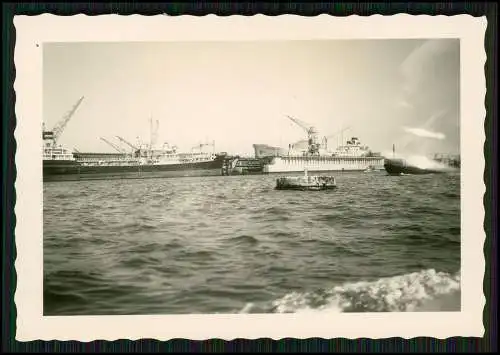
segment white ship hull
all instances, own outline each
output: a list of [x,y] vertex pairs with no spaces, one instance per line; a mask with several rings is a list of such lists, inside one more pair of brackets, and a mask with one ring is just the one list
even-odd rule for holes
[[264,173],[303,172],[305,168],[310,172],[358,171],[363,171],[371,168],[380,169],[380,170],[384,168],[384,157],[300,157],[276,157],[268,164],[264,165]]

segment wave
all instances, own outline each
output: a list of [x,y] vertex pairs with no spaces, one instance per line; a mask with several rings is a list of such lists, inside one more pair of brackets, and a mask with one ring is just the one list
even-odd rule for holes
[[148,231],[152,230],[157,229],[157,224],[156,226],[153,222],[137,221],[131,221],[133,222],[128,222],[120,226],[119,227],[120,230],[127,231],[135,231],[137,232]]
[[91,195],[88,191],[83,190],[79,191],[78,190],[76,191],[67,191],[56,193],[52,196],[51,197],[51,198],[59,200],[60,202],[63,201],[72,202],[79,199],[84,198],[85,198]]
[[426,311],[460,311],[460,272],[453,274],[442,272],[437,272],[433,269],[429,269],[407,274],[384,278],[374,281],[365,281],[345,283],[329,289],[323,289],[307,292],[292,292],[261,307],[252,303],[247,303],[238,313],[289,313],[322,312],[344,313],[353,312],[397,312]]
[[230,243],[241,244],[246,244],[255,245],[259,243],[259,240],[252,236],[243,234],[243,235],[232,237],[225,240]]

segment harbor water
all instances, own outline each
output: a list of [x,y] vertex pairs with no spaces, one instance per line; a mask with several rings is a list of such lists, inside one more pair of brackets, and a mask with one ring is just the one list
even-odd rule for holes
[[460,310],[460,174],[405,176],[389,176],[384,172],[334,173],[338,189],[323,191],[275,191],[276,176],[269,175],[57,182],[44,183],[44,315],[184,314],[211,313],[349,312]]

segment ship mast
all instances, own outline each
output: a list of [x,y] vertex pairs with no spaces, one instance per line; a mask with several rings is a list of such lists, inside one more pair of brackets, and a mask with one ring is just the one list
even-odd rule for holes
[[158,136],[159,125],[159,121],[157,119],[153,125],[153,119],[151,115],[150,120],[150,137],[149,152],[151,159],[153,156],[153,150],[156,144]]
[[351,128],[349,127],[345,127],[347,128],[342,128],[340,132],[341,132],[341,145],[343,146],[345,144],[344,139],[344,135],[345,131],[349,130]]

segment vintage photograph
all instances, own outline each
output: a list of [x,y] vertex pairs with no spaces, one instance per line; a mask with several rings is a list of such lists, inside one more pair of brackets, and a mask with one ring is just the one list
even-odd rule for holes
[[459,38],[418,38],[321,40],[50,42],[41,43],[43,62],[43,127],[38,131],[43,141],[43,249],[43,316],[119,315],[230,314],[416,312],[461,311],[461,70],[460,42]]

